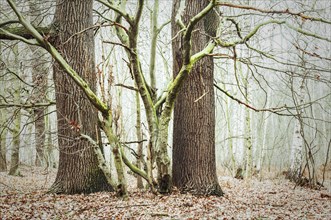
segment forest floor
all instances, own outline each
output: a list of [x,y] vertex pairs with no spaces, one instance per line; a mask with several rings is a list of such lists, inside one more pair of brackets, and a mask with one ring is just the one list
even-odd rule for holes
[[241,180],[230,177],[220,177],[219,182],[226,196],[220,197],[198,197],[187,194],[180,194],[176,192],[167,196],[144,192],[134,189],[135,181],[133,177],[131,182],[129,200],[123,200],[116,197],[114,193],[103,192],[86,195],[55,195],[45,193],[54,180],[57,170],[50,170],[46,171],[39,168],[29,167],[24,167],[20,170],[24,177],[17,177],[9,176],[5,173],[0,173],[0,219],[331,219],[331,193],[330,189],[313,190],[308,188],[298,187],[281,176],[272,179],[260,181],[255,178],[249,181]]

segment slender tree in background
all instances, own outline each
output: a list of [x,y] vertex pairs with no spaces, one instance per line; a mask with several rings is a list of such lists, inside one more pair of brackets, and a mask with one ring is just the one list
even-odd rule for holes
[[[296,55],[301,68],[293,68],[290,70],[292,74],[290,80],[290,84],[291,94],[295,108],[296,113],[295,116],[294,128],[290,154],[290,168],[288,177],[299,185],[309,184],[311,186],[315,186],[317,182],[316,173],[317,169],[313,155],[316,150],[313,143],[314,139],[309,144],[309,129],[314,128],[318,131],[318,127],[316,124],[312,125],[310,119],[305,115],[308,115],[313,118],[316,116],[312,108],[304,108],[305,103],[312,101],[309,86],[310,82],[307,79],[311,71],[307,66],[307,61],[308,61],[306,52],[305,52],[313,41],[309,42],[305,41],[300,41],[300,34],[297,34],[296,45],[298,49],[300,44],[301,51]],[[304,22],[298,24],[302,28]],[[294,76],[299,74],[300,78]]]
[[[20,157],[19,150],[20,152],[20,143],[21,121],[21,108],[16,108],[13,115],[14,119],[14,121],[10,130],[12,136],[11,155],[10,162],[9,175],[13,175],[16,176],[20,175],[19,167]],[[21,89],[21,82],[19,79],[15,79],[12,86],[14,99],[15,103],[20,103]],[[19,57],[18,45],[16,44],[13,49],[14,57],[14,65],[16,65],[15,71],[18,76],[20,75],[20,69],[16,67],[19,65],[19,60],[18,55]]]
[[[46,162],[45,147],[45,134],[46,130],[45,123],[45,107],[38,107],[40,108],[35,108],[33,112],[34,113],[35,127],[35,134],[36,154],[35,165],[38,166],[45,166]],[[33,79],[34,85],[36,85],[34,93],[35,97],[34,101],[37,102],[43,102],[46,91],[46,83],[47,77],[45,73],[45,69],[41,66],[42,64],[37,64],[37,62],[33,68]],[[41,55],[40,52],[39,55]]]
[[[5,126],[1,126],[0,129],[0,172],[7,171],[7,162],[6,151],[7,153],[6,140],[7,129]],[[5,109],[1,109],[0,114],[0,124],[3,125],[5,124],[6,114],[7,116]],[[2,87],[1,84],[3,83],[0,83],[1,88]]]
[[[135,101],[136,99],[136,136],[139,143],[137,145],[137,160],[136,162],[137,168],[141,169],[144,167],[143,158],[143,143],[142,141],[143,137],[141,125],[141,112],[140,101],[140,97],[138,92],[136,92]],[[137,177],[137,188],[142,189],[143,187],[143,183],[142,178],[139,174]]]
[[[301,177],[302,166],[303,162],[303,158],[304,140],[302,136],[302,121],[303,109],[299,107],[304,104],[304,89],[305,85],[304,84],[304,80],[303,79],[299,85],[300,86],[294,85],[292,83],[293,92],[293,96],[294,102],[297,102],[296,106],[297,110],[297,120],[295,123],[293,134],[293,139],[291,147],[291,151],[290,156],[291,158],[290,163],[291,161],[290,170],[290,179],[294,181],[298,181]],[[298,91],[297,94],[294,90]],[[299,87],[298,89],[294,87]],[[296,93],[297,95],[299,97],[296,97]]]
[[[303,107],[309,98],[309,89],[307,84],[306,78],[309,73],[309,70],[303,70],[303,72],[297,72],[297,74],[302,74],[302,78],[298,79],[297,80],[294,76],[291,80],[291,84],[292,98],[295,104],[296,108],[296,119],[294,125],[294,129],[292,139],[291,151],[290,156],[290,161],[289,178],[297,184],[300,185],[309,184],[313,186],[317,183],[316,172],[315,160],[313,157],[314,148],[311,143],[308,143],[307,138],[307,128],[309,124],[310,127],[309,121],[303,116],[310,112],[303,108]],[[298,56],[301,60],[302,64],[301,64],[304,68],[306,59],[305,55],[303,52]],[[309,114],[313,115],[313,111]],[[303,174],[306,172],[306,175]]]
[[[233,177],[235,176],[236,166],[236,162],[234,153],[233,140],[233,131],[232,133],[233,128],[231,126],[231,120],[229,107],[230,103],[229,102],[228,97],[225,97],[225,113],[227,124],[227,133],[229,138],[228,142],[228,146],[230,157],[231,169],[231,173]],[[224,90],[226,90],[225,84],[224,86]]]
[[[251,178],[252,174],[253,158],[252,159],[253,152],[252,154],[253,150],[251,128],[251,113],[249,108],[245,108],[245,125],[244,129],[245,141],[244,145],[246,153],[245,157],[246,161],[246,165],[245,170],[246,171],[245,176],[247,178]],[[244,94],[246,102],[249,102],[249,91],[248,93],[249,87],[249,73],[248,70],[245,77],[243,77],[244,83]]]
[[151,49],[150,53],[151,53],[149,65],[150,65],[149,73],[150,79],[150,85],[152,90],[153,90],[152,98],[155,102],[156,98],[156,79],[155,74],[156,54],[156,49],[157,39],[159,31],[158,26],[158,16],[159,4],[159,0],[155,0],[154,3],[153,7],[153,11],[151,13],[151,26],[152,36],[151,45]]
[[[45,53],[42,49],[35,46],[30,46],[31,51],[34,58],[32,60],[32,79],[34,87],[32,94],[33,103],[41,103],[45,102],[47,87],[47,64],[43,58],[45,57]],[[34,120],[35,126],[35,139],[36,153],[35,166],[45,166],[46,164],[45,135],[46,131],[45,122],[45,107],[37,107],[33,109]],[[29,9],[31,12],[38,13],[42,7],[42,2],[34,1],[29,1]],[[41,25],[43,17],[41,16],[30,16],[34,24]]]
[[[98,161],[89,142],[79,138],[79,131],[88,135],[96,140],[98,119],[96,110],[89,101],[84,93],[64,71],[61,66],[55,62],[53,71],[56,91],[58,127],[58,139],[60,150],[60,155],[58,172],[54,183],[51,188],[51,192],[62,193],[87,193],[105,190],[112,190],[111,186],[108,184],[104,174],[98,166]],[[91,89],[95,91],[96,83],[96,78],[94,60],[94,45],[93,30],[84,30],[93,25],[92,9],[93,7],[93,0],[75,0],[63,1],[59,0],[57,4],[54,21],[54,24],[59,31],[57,36],[52,38],[53,43],[70,64],[89,84]]]
[[[173,175],[173,184],[178,187],[181,191],[197,194],[219,195],[223,194],[218,182],[216,172],[215,149],[215,102],[213,82],[214,78],[213,73],[214,66],[212,57],[205,57],[194,65],[190,73],[180,89],[175,105],[174,112],[173,145],[173,167],[172,171]],[[210,11],[208,15],[197,24],[191,40],[192,48],[192,53],[196,53],[204,49],[209,40],[205,33],[210,36],[216,36],[218,15],[214,11]],[[208,5],[209,0],[201,1],[186,1],[183,17],[184,23],[187,23],[191,17],[197,14]],[[182,39],[178,36],[173,42],[174,75],[178,74],[183,63],[182,54],[186,52],[182,50],[183,45],[181,45]],[[180,7],[180,0],[174,0],[173,5],[173,13],[172,18],[176,16]],[[174,21],[172,24],[172,36],[176,36],[180,30]]]
[[[7,164],[6,151],[7,153],[6,140],[7,129],[6,125],[7,111],[5,108],[1,108],[0,111],[0,172],[7,171]],[[5,65],[2,60],[2,56],[0,54],[0,73],[1,77],[0,82],[0,93],[3,94],[5,94],[4,93],[6,86],[5,74],[2,73],[4,73]],[[0,51],[2,51],[2,44],[0,41]]]

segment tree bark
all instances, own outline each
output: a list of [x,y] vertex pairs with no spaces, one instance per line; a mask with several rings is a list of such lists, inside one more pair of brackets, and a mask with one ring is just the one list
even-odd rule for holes
[[[7,162],[6,153],[7,149],[6,144],[6,139],[7,129],[5,121],[6,121],[7,114],[7,110],[5,109],[1,109],[0,112],[0,172],[7,171]],[[0,76],[1,74],[0,81],[0,92],[1,94],[5,94],[6,84],[6,80],[5,76],[4,71],[3,69],[0,69]],[[0,51],[2,51],[2,44],[0,41]],[[2,56],[0,54],[0,60],[2,60]]]
[[[45,64],[46,62],[41,58],[45,57],[45,51],[40,48],[33,46],[29,46],[33,56],[32,63],[32,77],[33,83],[35,87],[32,93],[33,103],[41,103],[45,101],[46,90],[47,84],[47,68]],[[46,166],[46,159],[44,154],[45,152],[44,145],[45,147],[45,124],[44,107],[36,107],[33,112],[34,116],[35,128],[35,139],[36,153],[35,166]],[[29,3],[30,19],[35,23],[40,25],[42,22],[42,17],[34,16],[34,12],[35,13],[40,11],[42,6],[42,2],[34,1],[30,1]]]
[[[20,148],[20,144],[21,122],[21,110],[22,109],[18,108],[17,109],[16,108],[12,117],[14,118],[13,122],[12,127],[10,130],[12,135],[12,140],[13,138],[11,149],[11,155],[10,162],[9,175],[19,176],[20,174],[19,167],[20,157],[19,152]],[[21,99],[21,83],[19,80],[15,79],[13,83],[13,92],[14,100],[16,103],[20,103]],[[15,64],[13,65],[17,65],[19,64],[18,57],[19,56],[18,45],[13,46],[13,51],[15,58]],[[20,75],[20,69],[16,66],[14,69],[18,76]]]
[[[175,104],[174,111],[173,146],[173,171],[173,185],[177,187],[183,192],[188,192],[200,195],[223,195],[222,191],[218,183],[216,172],[215,151],[215,107],[213,81],[213,61],[211,57],[206,57],[197,62],[192,69],[188,77],[182,86],[179,93]],[[190,1],[186,2],[186,7],[183,16],[184,23],[188,22],[190,18],[200,12],[210,2],[207,0],[201,1]],[[215,35],[216,27],[212,24],[217,18],[212,10],[206,17],[195,26],[196,30],[205,31],[209,34]],[[174,74],[177,75],[183,63],[182,56],[181,40],[178,36],[173,42]],[[192,35],[191,45],[192,49],[191,54],[201,51],[207,45],[208,37],[196,31]],[[172,17],[176,16],[180,1],[174,0]],[[178,33],[179,29],[173,21],[172,26],[172,35],[174,36]]]
[[[246,170],[245,178],[249,179],[252,177],[253,161],[252,154],[253,156],[253,151],[251,125],[251,119],[250,110],[247,108],[245,108],[245,119],[244,136],[245,140],[244,145],[246,153],[246,163],[245,172]],[[244,90],[245,98],[246,102],[249,102],[249,95],[250,97],[249,91],[249,87],[248,89],[249,83],[249,74],[248,71],[244,79]],[[240,71],[242,71],[242,67],[240,67]]]
[[[138,92],[136,92],[136,115],[136,135],[137,139],[139,142],[137,146],[137,159],[136,163],[138,168],[143,170],[143,165],[144,167],[143,160],[143,145],[142,138],[143,140],[141,125],[141,116],[140,101],[140,97]],[[144,185],[143,184],[142,177],[139,175],[137,175],[137,188],[139,189],[143,189]]]
[[[294,77],[293,77],[291,86],[293,102],[295,103],[297,116],[296,119],[294,127],[293,138],[290,155],[290,161],[291,163],[289,173],[289,178],[293,181],[299,183],[302,177],[303,155],[304,143],[304,139],[302,131],[303,130],[302,125],[303,124],[302,119],[303,121],[302,116],[304,113],[303,109],[299,106],[301,106],[304,104],[305,97],[305,83],[304,79],[300,80],[302,82],[296,82]],[[297,93],[294,91],[298,91]]]
[[[15,176],[20,176],[19,165],[20,159],[19,155],[20,143],[20,137],[21,125],[20,127],[21,121],[21,109],[17,109],[15,112],[15,115],[12,117],[15,117],[13,125],[14,126],[11,130],[12,132],[13,144],[12,142],[11,155],[9,173],[7,174]],[[18,93],[15,92],[15,95],[20,95],[19,91]]]
[[[97,156],[93,151],[92,145],[85,139],[79,138],[80,132],[87,135],[96,140],[97,133],[96,128],[98,119],[96,110],[84,93],[64,71],[58,64],[54,64],[54,77],[56,93],[58,126],[58,140],[60,151],[59,166],[56,179],[50,190],[50,192],[71,194],[80,193],[90,193],[100,191],[112,191],[113,189],[107,182],[105,175],[98,166]],[[58,0],[54,21],[54,23],[58,28],[60,34],[52,39],[53,43],[77,73],[88,82],[92,90],[96,91],[96,79],[94,59],[94,47],[93,30],[82,31],[93,25],[93,18],[92,16],[93,0],[70,0],[64,1]]]
[[[33,61],[33,65],[32,74],[33,84],[36,86],[32,93],[34,103],[43,103],[45,99],[45,95],[46,91],[47,83],[46,66],[42,63],[41,63],[40,59],[43,53],[36,48],[31,47],[31,50],[36,58]],[[46,153],[44,148],[45,144],[45,120],[44,107],[36,107],[33,112],[34,116],[35,130],[35,139],[36,153],[35,166],[46,166],[46,159],[44,154]]]
[[[231,122],[230,111],[229,107],[230,105],[229,101],[227,96],[224,97],[225,101],[225,110],[227,126],[227,134],[229,138],[228,143],[228,148],[230,156],[231,166],[231,176],[234,177],[236,173],[236,160],[234,152],[233,141],[233,130]],[[224,91],[226,91],[226,87],[224,83],[223,87],[224,85]]]
[[36,150],[36,154],[35,165],[38,166],[44,166],[46,165],[45,150],[44,148],[45,144],[45,125],[44,112],[44,108],[38,108],[34,110],[35,130],[35,138]]
[[[7,149],[6,144],[6,139],[7,129],[5,126],[1,126],[0,129],[0,172],[7,171],[7,162],[6,153]],[[5,118],[7,114],[6,113],[5,109],[2,109],[0,112],[0,124],[3,125],[4,125]]]

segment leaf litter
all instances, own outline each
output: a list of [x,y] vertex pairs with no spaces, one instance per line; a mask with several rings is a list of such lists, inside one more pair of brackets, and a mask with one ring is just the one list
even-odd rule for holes
[[47,190],[55,179],[56,169],[45,170],[33,167],[25,167],[21,170],[23,177],[10,176],[3,172],[0,173],[0,219],[225,219],[331,219],[331,191],[327,189],[315,190],[307,188],[297,187],[283,177],[261,181],[254,179],[247,181],[225,176],[218,178],[225,195],[221,197],[210,196],[206,197],[201,196],[197,197],[190,194],[181,194],[176,190],[170,195],[155,195],[149,192],[135,189],[135,180],[131,175],[127,178],[133,178],[129,181],[129,198],[125,200],[116,197],[115,193],[101,192],[86,195],[82,194],[74,195],[60,195],[48,194]]

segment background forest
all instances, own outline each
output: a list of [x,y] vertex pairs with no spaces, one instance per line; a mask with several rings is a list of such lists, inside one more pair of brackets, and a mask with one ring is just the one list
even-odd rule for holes
[[[121,217],[163,218],[216,217],[223,216],[239,218],[289,217],[285,213],[297,218],[313,216],[328,219],[331,194],[331,73],[331,3],[326,0],[269,0],[220,1],[216,0],[187,1],[175,0],[72,0],[64,1],[16,0],[0,0],[0,172],[0,195],[4,205],[0,206],[0,216],[14,217],[20,209],[9,210],[23,203],[17,196],[24,194],[28,203],[35,204],[33,200],[44,201],[46,207],[58,198],[63,202],[57,208],[67,213],[64,217],[100,217],[100,213]],[[290,210],[302,201],[310,200],[312,208],[302,215],[301,208]],[[100,211],[101,205],[94,202],[107,200],[114,209]],[[145,208],[157,207],[156,211],[140,214],[138,203]],[[173,216],[167,208],[177,203],[181,204]],[[87,198],[77,194],[99,193],[107,190],[113,194],[93,194]],[[80,207],[84,204],[90,204],[89,208],[66,208],[72,203]],[[71,194],[77,197],[55,197],[62,194]],[[290,198],[291,202],[280,202],[282,197]],[[270,202],[264,194],[270,195],[274,200]],[[42,213],[39,203],[36,213]],[[270,208],[259,207],[263,202]],[[287,191],[298,189],[294,195]],[[133,203],[127,202],[130,197],[135,199]],[[280,211],[270,209],[280,206]],[[125,217],[126,207],[130,210]]]

